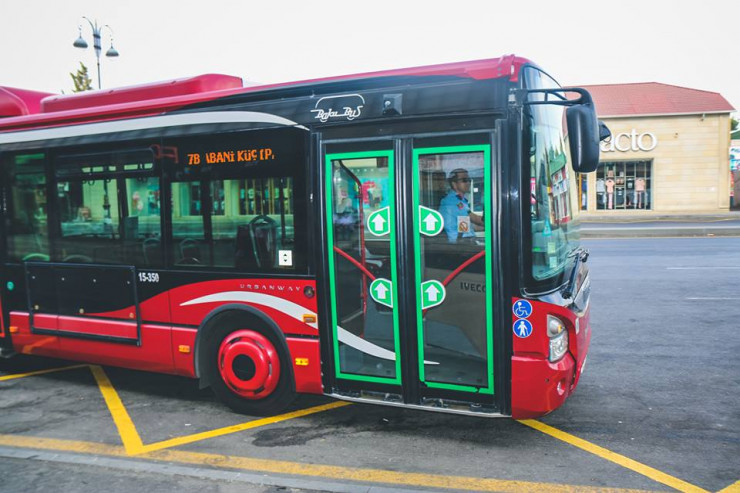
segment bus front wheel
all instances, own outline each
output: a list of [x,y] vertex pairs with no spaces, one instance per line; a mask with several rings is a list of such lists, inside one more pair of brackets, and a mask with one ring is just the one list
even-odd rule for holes
[[240,413],[252,415],[265,415],[277,413],[291,403],[295,396],[292,370],[285,342],[281,335],[272,330],[261,330],[223,327],[216,329],[211,335],[208,350],[208,379],[216,396],[232,409]]

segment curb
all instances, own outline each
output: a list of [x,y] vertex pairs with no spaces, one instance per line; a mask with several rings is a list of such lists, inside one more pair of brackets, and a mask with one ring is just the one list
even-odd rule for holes
[[665,227],[635,228],[624,227],[620,228],[602,227],[594,228],[582,226],[580,233],[582,239],[597,238],[652,238],[661,237],[665,238],[674,237],[740,237],[740,228],[709,226],[679,227],[673,227],[669,226]]

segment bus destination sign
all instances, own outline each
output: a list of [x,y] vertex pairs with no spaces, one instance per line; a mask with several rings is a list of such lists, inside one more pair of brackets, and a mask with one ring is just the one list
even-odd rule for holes
[[187,153],[187,162],[188,166],[198,166],[204,164],[227,164],[254,163],[273,160],[276,158],[272,148],[265,148],[245,149],[221,151],[215,151],[199,153]]

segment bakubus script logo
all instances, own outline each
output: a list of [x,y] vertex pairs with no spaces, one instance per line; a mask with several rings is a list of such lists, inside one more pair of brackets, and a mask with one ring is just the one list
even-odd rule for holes
[[318,100],[313,110],[309,110],[315,115],[314,117],[324,123],[333,119],[344,119],[351,121],[357,118],[361,115],[361,111],[365,104],[364,98],[358,94],[347,94],[334,96],[324,97]]

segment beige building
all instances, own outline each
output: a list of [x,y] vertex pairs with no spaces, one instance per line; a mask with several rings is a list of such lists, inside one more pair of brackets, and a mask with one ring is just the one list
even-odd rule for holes
[[612,132],[612,139],[601,144],[601,163],[596,173],[581,176],[581,215],[591,217],[600,217],[618,214],[640,216],[680,214],[708,214],[728,211],[730,207],[730,192],[731,186],[729,152],[730,142],[730,113],[735,110],[720,94],[657,83],[586,86],[594,98],[599,118],[605,122]]

